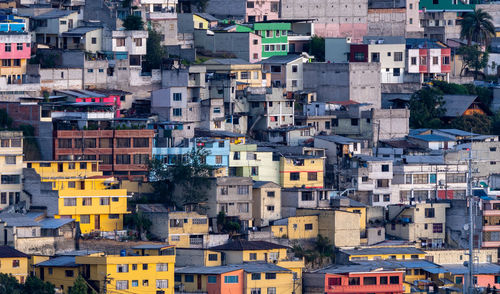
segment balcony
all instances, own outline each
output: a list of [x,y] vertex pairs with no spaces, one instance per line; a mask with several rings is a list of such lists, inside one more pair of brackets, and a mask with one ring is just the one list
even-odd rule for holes
[[370,293],[374,292],[379,293],[403,293],[403,286],[399,284],[395,285],[344,285],[334,286],[330,285],[326,290],[325,293]]
[[488,232],[500,232],[500,224],[496,225],[484,225],[483,227],[483,231]]
[[500,209],[492,209],[490,210],[483,210],[483,216],[500,216]]
[[156,11],[147,13],[147,19],[150,20],[154,21],[155,20],[173,20],[177,19],[177,13],[174,11],[168,9],[164,9],[161,11]]

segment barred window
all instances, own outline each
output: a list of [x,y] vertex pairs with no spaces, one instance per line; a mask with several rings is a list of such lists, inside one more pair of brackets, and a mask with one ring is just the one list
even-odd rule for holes
[[147,164],[149,159],[149,155],[147,154],[134,154],[134,164]]
[[80,223],[85,224],[90,224],[90,215],[81,215],[80,218]]
[[243,185],[238,185],[238,194],[241,195],[247,195],[249,192],[249,186]]
[[76,206],[76,198],[64,198],[64,206]]
[[413,177],[413,183],[416,184],[427,184],[428,182],[428,175],[426,174],[414,174]]
[[130,164],[130,155],[124,154],[118,154],[120,155],[116,155],[116,164]]
[[2,175],[1,178],[1,183],[4,184],[20,184],[20,175]]
[[156,288],[163,289],[168,288],[168,280],[166,279],[162,279],[160,280],[156,280]]
[[72,139],[58,139],[58,147],[61,148],[72,148]]
[[448,174],[446,175],[446,179],[447,183],[465,183],[466,181],[466,174],[464,173],[458,173],[456,174]]
[[135,138],[133,139],[134,143],[134,147],[137,148],[142,148],[149,147],[149,138]]
[[120,148],[130,148],[130,138],[118,138],[117,141],[117,147]]
[[117,280],[116,283],[116,290],[125,290],[129,288],[128,285],[128,280]]
[[96,139],[94,138],[88,138],[84,140],[85,146],[85,148],[96,148]]
[[168,271],[168,264],[166,263],[159,263],[157,264],[156,265],[156,271],[159,272]]
[[207,219],[201,218],[203,219],[193,219],[192,222],[194,224],[207,224]]
[[91,206],[92,204],[92,198],[88,197],[86,198],[82,198],[82,206]]

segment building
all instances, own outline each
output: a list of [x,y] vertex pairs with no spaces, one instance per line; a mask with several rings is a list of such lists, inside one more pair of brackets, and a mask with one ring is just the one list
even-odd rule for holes
[[36,15],[31,18],[34,32],[36,36],[36,43],[48,45],[53,48],[63,48],[63,42],[62,33],[69,31],[77,27],[78,17],[78,11],[53,9],[47,12]]
[[4,274],[11,275],[17,279],[21,283],[25,282],[29,272],[28,267],[28,262],[29,256],[11,247],[7,246],[0,246],[0,261],[2,265],[0,269],[0,273]]
[[282,293],[295,292],[301,293],[300,286],[295,282],[296,277],[295,273],[289,269],[284,268],[271,263],[256,262],[237,265],[231,265],[212,267],[188,267],[176,269],[176,287],[182,288],[185,292],[192,292],[201,291],[211,294],[230,292],[241,293]]
[[302,55],[296,55],[291,54],[284,56],[273,56],[261,61],[263,65],[263,71],[271,73],[271,82],[274,87],[281,87],[286,89],[286,91],[291,92],[303,90],[303,63],[308,63],[308,58]]
[[[474,279],[473,283],[475,288],[485,288],[489,287],[498,289],[500,286],[498,273],[500,272],[500,266],[496,264],[490,263],[480,263],[474,265]],[[454,284],[453,286],[461,290],[464,286],[464,282],[467,278],[468,272],[468,268],[462,264],[442,264],[444,269],[450,273],[448,277]]]
[[272,222],[271,229],[272,234],[274,238],[281,238],[291,240],[307,240],[316,239],[318,236],[318,231],[319,227],[318,222],[318,215],[311,215],[309,216],[302,216],[290,217],[276,220]]
[[[279,2],[270,0],[260,1],[251,1],[249,2],[241,0],[234,1],[222,0],[216,0],[208,3],[207,12],[222,19],[226,18],[238,20],[241,20],[245,23],[251,23],[275,20],[279,19]],[[222,7],[226,8],[223,10],[219,9]]]
[[75,106],[81,105],[81,102],[96,103],[101,103],[105,105],[113,107],[116,111],[115,118],[119,118],[120,116],[121,103],[125,101],[125,97],[128,92],[123,92],[119,90],[92,90],[94,91],[86,90],[77,90],[75,89],[71,90],[55,90],[53,94],[61,96],[66,96],[69,101],[80,103]]
[[140,293],[160,291],[170,294],[174,294],[174,279],[175,247],[161,244],[146,244],[134,247],[131,254],[125,251],[120,255],[108,255],[100,253],[93,253],[85,255],[68,255],[54,258],[36,265],[36,274],[40,279],[53,283],[58,289],[67,293],[67,286],[72,285],[78,274],[82,275],[90,288],[97,292],[102,288],[106,292],[114,291],[132,293]]
[[344,263],[361,261],[380,260],[422,260],[426,257],[426,252],[413,247],[375,247],[373,248],[342,249],[341,249],[336,256],[336,260],[340,263]]
[[[284,22],[257,22],[252,24],[246,25],[236,25],[235,32],[251,32],[257,35],[261,36],[261,58],[264,59],[274,56],[284,56],[288,54],[288,32],[291,28],[291,24]],[[258,43],[253,42],[254,45],[258,45]]]
[[62,49],[67,50],[82,50],[87,52],[96,53],[102,50],[103,36],[102,38],[103,31],[102,27],[92,26],[82,26],[84,27],[79,27],[66,31],[61,34],[62,40]]
[[[405,58],[406,44],[404,37],[391,37],[367,36],[363,38],[363,43],[368,46],[368,62],[379,62],[381,65],[381,83],[403,83],[406,64]],[[351,63],[356,61],[351,59]]]
[[152,148],[153,144],[154,130],[145,129],[146,122],[139,120],[117,120],[113,121],[105,120],[92,120],[74,121],[70,118],[60,118],[55,121],[54,125],[54,159],[59,160],[73,160],[77,159],[92,160],[100,160],[99,168],[105,176],[113,176],[119,178],[126,178],[131,179],[136,178],[145,179],[148,169],[147,163],[152,157]]
[[273,154],[272,149],[264,147],[259,147],[255,144],[230,144],[229,167],[229,176],[250,177],[256,181],[269,181],[278,184],[279,182],[279,162]]
[[280,184],[282,188],[323,188],[324,176],[324,159],[320,157],[302,155],[304,156],[282,156],[280,159]]
[[412,242],[418,242],[422,248],[440,248],[445,245],[446,235],[445,226],[446,228],[446,209],[450,207],[450,203],[421,202],[409,206],[393,205],[388,205],[388,215],[386,227],[386,234],[397,237]]
[[[482,234],[483,238],[482,243],[482,247],[491,248],[500,248],[500,200],[484,199],[486,200],[482,200],[483,216],[483,232]],[[495,262],[495,260],[492,261]]]
[[274,182],[267,181],[256,181],[254,183],[252,192],[253,198],[253,212],[254,226],[262,227],[267,226],[274,221],[281,218],[281,186]]
[[[99,169],[99,162],[95,161],[56,161],[48,162],[40,161],[34,162],[27,162],[27,167],[32,168],[40,175],[42,182],[52,182],[52,189],[59,191],[58,204],[57,202],[58,212],[54,217],[63,219],[67,218],[74,219],[79,223],[81,233],[86,234],[95,231],[107,232],[121,230],[123,229],[123,220],[124,214],[128,214],[127,205],[127,191],[124,189],[117,189],[113,177],[103,176]],[[57,204],[50,204],[53,206]]]
[[11,205],[18,204],[20,201],[20,197],[22,189],[22,179],[23,157],[23,134],[19,131],[1,131],[0,134],[1,149],[0,162],[1,177],[0,188],[0,210],[6,208]]
[[283,188],[282,191],[282,217],[290,217],[296,215],[296,210],[302,208],[309,208],[313,209],[320,208],[326,208],[330,207],[330,198],[334,192],[330,189],[308,188]]
[[406,39],[408,61],[407,70],[408,74],[418,74],[420,77],[420,83],[434,79],[448,81],[451,70],[450,61],[451,63],[451,49],[441,43],[434,42],[428,39]]
[[249,87],[244,90],[244,96],[249,105],[248,114],[248,132],[255,132],[264,130],[275,129],[288,126],[293,126],[294,122],[294,101],[286,98],[283,94],[283,89],[279,88],[267,88],[262,87],[258,88]]
[[381,105],[381,87],[380,83],[381,79],[380,63],[356,62],[352,63],[307,63],[303,65],[304,91],[317,92],[317,101],[321,102],[338,101],[354,101],[360,103],[367,103],[371,104],[373,108],[379,109]]
[[175,211],[167,208],[161,204],[137,204],[136,211],[146,218],[150,220],[152,224],[149,231],[156,237],[166,241],[178,248],[205,248],[208,242],[209,225],[207,216],[198,213],[194,211]]
[[104,50],[109,52],[110,51],[114,54],[127,54],[130,66],[142,66],[143,57],[146,55],[146,43],[148,36],[148,31],[138,30],[117,30],[112,32],[111,38],[108,38],[105,42],[104,46]]
[[262,71],[262,65],[248,62],[248,61],[236,58],[224,59],[219,59],[215,58],[204,62],[203,65],[205,65],[207,73],[222,74],[226,74],[236,81],[238,91],[247,87],[270,87],[270,79],[267,78],[267,74]]
[[[31,36],[28,32],[24,30],[25,26],[18,28],[13,26],[17,24],[16,22],[5,27],[2,23],[0,30],[1,34],[0,39],[0,61],[2,65],[0,69],[0,77],[5,79],[6,84],[23,84],[27,82],[27,60],[31,58]],[[20,23],[17,25],[25,25],[24,23]]]

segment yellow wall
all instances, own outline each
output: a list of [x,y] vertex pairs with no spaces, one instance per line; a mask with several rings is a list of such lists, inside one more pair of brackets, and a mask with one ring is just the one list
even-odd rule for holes
[[390,259],[392,255],[396,257],[395,259],[402,260],[412,260],[411,256],[414,255],[418,255],[418,259],[424,259],[425,257],[425,253],[421,253],[423,254],[383,254],[363,255],[364,254],[358,255],[350,255],[349,258],[350,261],[357,260],[374,260],[381,259],[383,260]]
[[[290,158],[281,157],[280,162],[280,183],[283,188],[303,187],[310,188],[322,188],[323,186],[324,166],[323,159],[321,158],[304,159],[304,165],[294,165],[294,160]],[[299,172],[300,176],[299,180],[290,180],[290,176],[292,172]],[[316,172],[317,174],[316,180],[308,180],[308,172]]]
[[[21,195],[22,185],[23,154],[22,139],[22,132],[0,131],[0,137],[2,140],[5,147],[0,147],[0,175],[20,175],[20,180],[19,184],[4,184],[0,183],[0,192],[4,193],[5,198],[6,202],[2,204],[0,201],[0,209],[4,209],[10,205],[10,197],[15,202],[15,193],[18,193],[19,197]],[[7,164],[6,156],[15,156],[16,164]],[[19,141],[17,140],[21,140],[21,144],[20,147],[10,147],[13,140]]]
[[[204,264],[206,266],[218,266],[222,265],[222,260],[221,253],[219,252],[207,250],[204,250],[205,261]],[[213,260],[214,261],[209,260],[209,254],[217,254],[217,261]]]
[[0,76],[17,75],[22,75],[26,73],[26,68],[27,60],[25,59],[20,59],[20,66],[13,66],[13,59],[11,59],[11,66],[2,67],[0,63]]
[[360,215],[360,231],[363,236],[366,230],[366,207],[342,207],[341,210],[343,210],[355,213],[359,213]]
[[[26,257],[16,257],[14,258],[0,258],[0,273],[9,274],[13,275],[19,282],[24,282],[26,279],[28,275],[28,258]],[[15,261],[19,261],[19,266],[15,267],[13,265],[14,260]]]
[[209,28],[209,22],[203,18],[195,14],[193,14],[194,29],[205,29],[205,30]]
[[[168,239],[170,244],[179,247],[190,248],[190,235],[208,235],[209,229],[208,223],[208,219],[206,215],[201,215],[196,212],[184,212],[180,211],[178,212],[170,212],[168,215],[168,222],[169,230],[168,228],[169,235]],[[171,220],[177,220],[183,227],[171,227]],[[194,221],[195,219],[199,221],[204,219],[205,223],[203,224],[195,224]],[[172,237],[180,238],[177,242],[174,238],[174,241]]]
[[[46,266],[42,267],[36,267],[36,276],[40,278],[42,268],[44,271],[44,281],[54,284],[56,288],[63,290],[63,293],[68,293],[69,287],[73,286],[75,281],[79,274],[79,270],[78,267],[53,267]],[[73,271],[73,277],[66,276],[66,271]],[[49,272],[51,268],[52,273]]]
[[[309,239],[316,238],[318,234],[318,216],[312,215],[313,216],[308,216],[288,217],[288,225],[284,226],[279,225],[277,226],[272,226],[271,229],[274,236],[280,238],[286,235],[287,238],[291,240],[304,239]],[[305,230],[305,224],[312,224],[313,227],[312,230]]]
[[[107,286],[108,292],[117,293],[156,293],[156,280],[168,280],[168,288],[162,288],[166,294],[174,294],[174,273],[175,255],[169,256],[164,255],[160,256],[114,256],[93,257],[89,256],[76,256],[76,263],[81,264],[86,264],[90,265],[90,280],[99,281],[101,288],[104,277],[108,275],[110,282]],[[116,290],[116,281],[122,281],[124,280],[128,281],[128,289],[124,290]],[[168,264],[168,271],[157,271],[157,263],[164,263]],[[128,264],[128,272],[117,272],[117,265]],[[138,287],[132,287],[132,281],[138,281]],[[148,282],[147,286],[142,284],[146,279]],[[137,269],[133,269],[133,264],[137,265]],[[146,263],[147,269],[142,268]]]
[[[52,182],[52,188],[59,191],[59,213],[54,217],[70,217],[75,219],[80,225],[81,232],[85,234],[94,231],[111,231],[123,229],[123,214],[129,213],[127,209],[127,191],[124,189],[109,189],[114,179],[112,177],[102,176],[102,172],[98,172],[98,162],[94,161],[54,161],[52,162],[28,162],[27,165],[35,169],[40,175],[45,182]],[[81,216],[88,216],[90,221],[85,223],[81,222]],[[90,205],[83,205],[84,199],[86,202],[91,201]],[[65,204],[65,202],[76,201],[72,203]]]
[[[244,293],[251,294],[251,290],[254,288],[260,288],[262,293],[268,293],[268,288],[276,288],[276,293],[294,293],[294,288],[293,274],[289,272],[285,273],[276,273],[276,279],[266,279],[265,273],[261,273],[260,280],[252,280],[252,273],[245,273],[246,277],[246,288],[244,289]],[[296,289],[298,289],[298,282],[295,283]]]

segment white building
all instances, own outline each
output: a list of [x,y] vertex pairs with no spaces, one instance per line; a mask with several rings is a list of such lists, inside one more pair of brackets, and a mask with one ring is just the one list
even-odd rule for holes
[[404,81],[405,64],[406,60],[405,54],[406,48],[406,43],[404,37],[382,37],[378,36],[370,37],[364,37],[364,43],[368,45],[368,62],[379,62],[381,65],[381,83],[403,83]]

